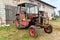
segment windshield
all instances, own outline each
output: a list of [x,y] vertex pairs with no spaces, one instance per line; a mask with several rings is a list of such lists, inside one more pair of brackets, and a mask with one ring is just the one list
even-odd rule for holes
[[18,13],[23,12],[25,12],[29,14],[37,14],[38,12],[38,6],[33,4],[23,4],[19,6],[18,7]]
[[27,11],[26,12],[26,13],[30,13],[35,14],[33,13],[37,14],[38,12],[37,5],[30,4],[26,4]]

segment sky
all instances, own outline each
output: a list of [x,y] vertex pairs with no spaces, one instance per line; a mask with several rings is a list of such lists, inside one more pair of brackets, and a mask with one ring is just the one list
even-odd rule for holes
[[59,15],[58,10],[60,10],[60,0],[41,0],[43,1],[56,7],[55,11],[56,15]]

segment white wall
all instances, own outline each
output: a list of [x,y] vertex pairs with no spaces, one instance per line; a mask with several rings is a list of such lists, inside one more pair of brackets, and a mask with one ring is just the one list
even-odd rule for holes
[[28,2],[28,0],[20,0],[20,3],[24,3]]
[[0,1],[0,25],[2,25],[6,24],[6,20],[5,22],[6,19],[5,12],[5,4],[4,3]]

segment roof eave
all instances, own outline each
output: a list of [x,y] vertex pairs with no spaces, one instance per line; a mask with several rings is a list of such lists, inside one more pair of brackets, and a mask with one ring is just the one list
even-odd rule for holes
[[57,8],[56,7],[49,4],[40,0],[36,0],[43,3],[53,8]]

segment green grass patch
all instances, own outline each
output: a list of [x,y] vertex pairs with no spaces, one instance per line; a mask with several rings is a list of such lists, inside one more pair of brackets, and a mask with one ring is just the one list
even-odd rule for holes
[[35,38],[30,36],[27,32],[25,35],[24,34],[22,38],[19,39],[24,40],[35,40]]
[[7,40],[7,37],[3,37],[1,38],[0,39],[1,40]]
[[4,27],[0,27],[0,32],[2,30],[6,30],[6,31],[11,29],[9,27],[11,26],[7,27],[6,26]]

